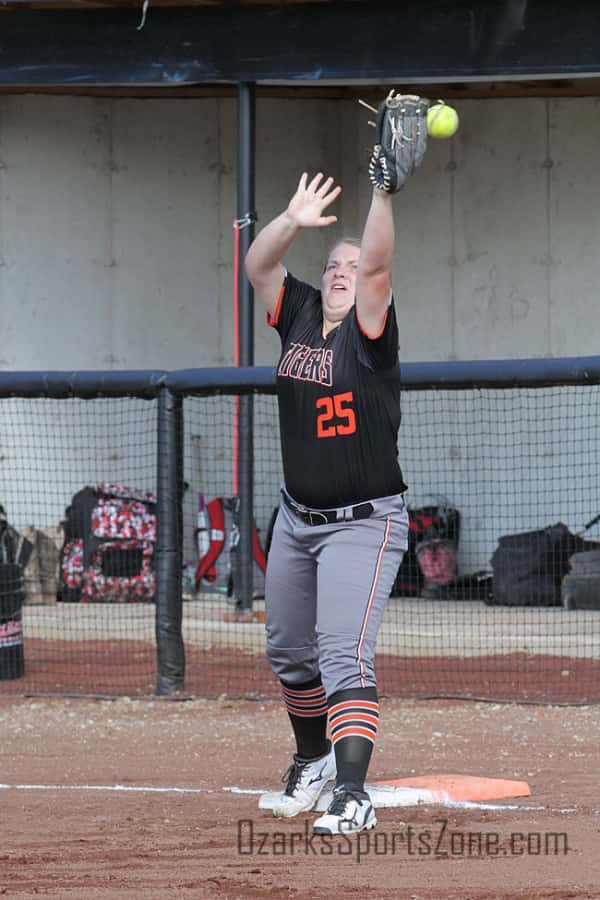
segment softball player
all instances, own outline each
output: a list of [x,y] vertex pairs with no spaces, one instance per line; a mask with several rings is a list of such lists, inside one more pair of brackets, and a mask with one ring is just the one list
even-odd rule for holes
[[391,287],[394,229],[391,196],[375,187],[361,243],[343,239],[333,247],[323,271],[320,291],[296,279],[281,264],[287,249],[303,228],[328,226],[338,220],[323,213],[342,191],[320,173],[310,180],[304,173],[286,210],[259,233],[246,256],[246,271],[267,311],[267,322],[280,334],[282,349],[278,367],[278,394],[284,481],[266,575],[267,651],[271,667],[280,680],[297,747],[275,815],[288,817],[313,808],[329,779],[336,778],[332,804],[314,823],[315,833],[337,834],[372,828],[377,823],[364,783],[377,730],[378,704],[373,661],[377,634],[391,587],[407,545],[408,519],[403,498],[405,487],[397,456],[397,435],[400,422],[398,332]]

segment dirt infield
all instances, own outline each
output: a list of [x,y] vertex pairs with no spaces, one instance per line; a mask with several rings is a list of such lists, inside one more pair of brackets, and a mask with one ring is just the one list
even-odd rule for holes
[[599,707],[538,707],[474,702],[382,700],[380,733],[370,772],[372,780],[450,772],[528,780],[532,796],[476,808],[428,806],[379,810],[377,831],[348,838],[310,840],[312,814],[282,822],[257,809],[257,794],[236,792],[276,788],[292,749],[285,713],[279,703],[270,701],[200,700],[189,701],[20,699],[0,698],[2,845],[0,849],[0,895],[9,897],[102,898],[211,898],[233,900],[262,897],[310,900],[330,896],[438,900],[600,898],[600,793],[598,787]]

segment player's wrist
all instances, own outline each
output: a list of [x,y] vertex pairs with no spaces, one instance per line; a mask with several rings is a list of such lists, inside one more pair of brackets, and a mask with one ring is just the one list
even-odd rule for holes
[[291,214],[288,208],[282,214],[282,220],[285,226],[294,232],[299,232],[303,226],[292,212]]
[[373,198],[379,203],[383,203],[387,205],[391,205],[392,201],[393,195],[380,188],[376,186],[373,186]]

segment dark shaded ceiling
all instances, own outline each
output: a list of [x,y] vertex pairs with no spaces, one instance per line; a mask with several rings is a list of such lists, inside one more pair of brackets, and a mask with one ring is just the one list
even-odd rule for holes
[[600,3],[596,0],[574,0],[570,3],[535,0],[497,0],[489,3],[455,0],[386,3],[330,0],[266,3],[259,0],[232,3],[227,0],[137,0],[76,0],[23,2],[12,0],[0,4],[0,90],[48,89],[73,92],[103,91],[145,95],[168,91],[186,95],[231,92],[239,81],[258,84],[260,91],[303,95],[317,90],[331,96],[384,92],[386,85],[443,94],[448,97],[597,93],[600,75]]

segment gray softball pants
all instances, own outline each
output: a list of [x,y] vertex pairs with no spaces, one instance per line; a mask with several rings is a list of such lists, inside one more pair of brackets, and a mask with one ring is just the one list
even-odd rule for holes
[[302,684],[314,679],[320,672],[326,695],[350,688],[374,687],[376,683],[373,661],[377,636],[386,604],[407,544],[408,532],[408,517],[402,494],[371,500],[374,510],[369,518],[321,525],[310,525],[298,517],[282,500],[274,528],[268,561],[265,589],[266,609],[267,655],[272,669],[279,678],[290,684]]

